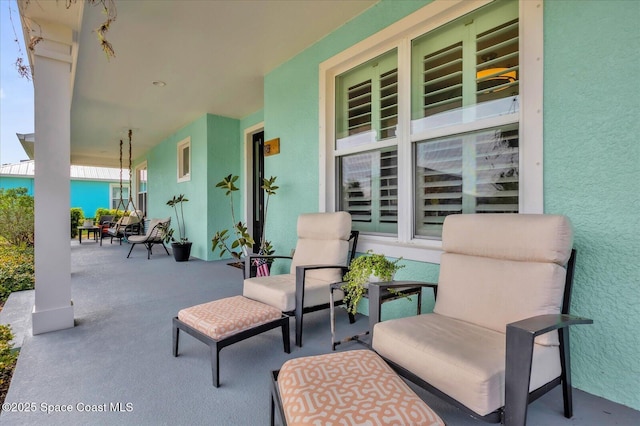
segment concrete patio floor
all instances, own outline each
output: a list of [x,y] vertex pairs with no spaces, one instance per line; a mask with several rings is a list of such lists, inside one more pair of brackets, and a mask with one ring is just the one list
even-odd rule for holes
[[[269,423],[269,371],[279,368],[286,359],[330,352],[329,311],[322,311],[305,315],[304,348],[293,347],[290,355],[283,353],[280,330],[273,330],[226,348],[221,353],[221,387],[217,389],[211,385],[210,357],[207,346],[185,334],[181,336],[180,357],[174,358],[171,353],[171,320],[181,308],[242,293],[242,273],[223,262],[207,262],[195,260],[178,264],[160,248],[156,248],[151,260],[147,260],[144,247],[135,248],[130,259],[125,259],[129,245],[72,242],[72,295],[75,308],[76,328],[33,336],[30,327],[30,314],[33,304],[33,291],[12,294],[0,316],[0,323],[10,323],[18,333],[16,341],[21,351],[6,402],[14,411],[3,410],[0,420],[1,425],[264,425]],[[563,418],[561,391],[557,388],[529,406],[528,425],[640,425],[640,412],[577,390],[574,394],[574,418]],[[424,391],[417,389],[418,394],[450,425],[482,425],[486,423],[473,419]],[[367,324],[363,319],[350,326],[345,316],[338,312],[338,330],[347,335]],[[361,349],[362,345],[351,343],[339,346],[340,350]],[[46,412],[66,407],[68,412]],[[113,410],[119,404],[121,411]]]

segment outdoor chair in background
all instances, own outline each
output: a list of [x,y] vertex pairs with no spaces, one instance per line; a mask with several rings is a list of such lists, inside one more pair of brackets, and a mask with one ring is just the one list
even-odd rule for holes
[[437,284],[421,283],[426,287],[433,288],[436,301],[433,313],[380,322],[379,300],[381,288],[421,284],[412,282],[376,283],[369,285],[370,328],[373,332],[372,347],[401,375],[481,420],[521,426],[525,424],[528,404],[556,386],[562,384],[565,417],[572,417],[572,396],[569,349],[569,325],[590,324],[592,320],[569,315],[575,252],[572,248],[572,229],[568,218],[558,215],[497,214],[448,215],[444,222],[439,280]]
[[110,238],[110,242],[112,243],[114,238],[118,238],[121,246],[122,242],[122,239],[132,235],[139,235],[142,230],[142,211],[136,210],[127,216],[123,216],[115,222],[111,222],[106,232],[101,233],[100,246],[104,238]]
[[[289,315],[295,315],[296,329],[296,346],[302,346],[303,313],[311,312],[328,308],[330,295],[329,289],[330,283],[342,281],[342,278],[355,254],[358,232],[351,230],[351,215],[345,212],[313,213],[300,215],[297,222],[298,241],[293,256],[268,256],[252,254],[245,258],[245,275],[243,296],[277,308]],[[291,260],[290,273],[258,277],[252,276],[256,268],[250,268],[258,258],[269,259],[287,258]],[[341,301],[343,296],[341,291],[336,296],[336,301]]]
[[113,215],[101,215],[98,225],[102,229],[100,230],[101,234],[100,238],[102,238],[109,228],[111,223],[115,220]]
[[170,226],[171,219],[170,217],[165,219],[152,219],[149,224],[146,234],[142,235],[135,235],[127,236],[127,241],[132,245],[126,258],[128,258],[136,244],[143,244],[147,250],[147,257],[149,260],[152,253],[152,249],[153,245],[161,245],[169,256],[170,254],[164,244],[164,239],[169,226]]

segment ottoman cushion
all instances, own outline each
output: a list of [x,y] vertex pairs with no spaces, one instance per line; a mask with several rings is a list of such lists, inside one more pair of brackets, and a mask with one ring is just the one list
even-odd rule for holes
[[444,425],[444,423],[375,352],[367,350],[354,350],[316,356],[297,358],[285,362],[278,375],[277,383],[286,419],[289,425],[316,424],[423,425]]
[[281,311],[268,305],[240,296],[233,296],[180,310],[177,319],[217,341],[240,332],[278,319],[282,317]]

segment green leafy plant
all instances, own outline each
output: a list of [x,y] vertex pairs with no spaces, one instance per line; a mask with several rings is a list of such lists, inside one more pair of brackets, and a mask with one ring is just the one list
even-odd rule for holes
[[[186,238],[186,233],[183,209],[183,203],[190,201],[183,194],[179,194],[181,195],[171,197],[173,198],[168,200],[166,204],[173,208],[176,216],[177,226],[178,231],[179,235],[179,239],[177,241],[173,236],[174,232],[174,228],[167,229],[163,229],[165,236],[165,242],[173,242],[179,244],[186,244],[189,242],[187,236]],[[178,214],[178,206],[180,206],[180,214]]]
[[33,246],[34,242],[34,200],[33,196],[29,195],[27,188],[18,188],[4,189],[0,188],[0,236],[6,239],[10,244],[17,245],[24,245]]
[[266,231],[267,217],[270,197],[273,195],[276,195],[276,191],[280,188],[274,184],[277,178],[277,177],[272,176],[268,179],[263,179],[263,184],[261,187],[267,194],[265,201],[264,214],[264,218],[261,238],[260,245],[259,249],[261,254],[270,255],[274,253],[272,245],[270,241],[266,240]]
[[9,244],[5,242],[0,242],[0,304],[6,301],[10,294],[15,291],[30,290],[34,288],[35,279],[34,258],[34,247],[21,244],[17,246]]
[[354,314],[356,313],[358,303],[366,291],[366,284],[368,284],[372,275],[378,278],[379,281],[391,281],[396,271],[405,266],[398,264],[402,258],[397,259],[393,261],[388,260],[383,254],[376,254],[369,250],[366,254],[355,258],[351,263],[348,271],[344,277],[345,284],[341,287],[345,294],[344,299],[348,312]]
[[11,342],[14,337],[10,327],[6,325],[0,325],[0,395],[2,395],[0,402],[4,402],[4,398],[6,395],[18,357],[18,351],[13,348],[13,343]]
[[222,256],[227,252],[234,258],[239,259],[243,256],[246,256],[254,244],[254,240],[248,232],[248,228],[246,224],[241,221],[236,220],[233,201],[233,193],[239,190],[235,184],[239,177],[230,174],[217,183],[216,187],[225,190],[225,195],[229,197],[232,222],[233,224],[232,231],[235,238],[229,247],[228,239],[232,236],[227,229],[216,232],[212,238],[212,251],[220,250],[219,255]]
[[75,238],[78,234],[77,227],[82,225],[84,218],[84,213],[82,209],[76,207],[70,209],[71,234],[71,238]]

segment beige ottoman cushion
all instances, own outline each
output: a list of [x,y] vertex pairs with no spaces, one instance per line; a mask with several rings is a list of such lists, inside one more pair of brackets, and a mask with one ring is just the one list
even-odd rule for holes
[[375,352],[367,350],[355,350],[289,360],[285,363],[278,374],[278,386],[286,418],[288,425],[332,424],[344,425],[444,425],[444,423]]
[[235,296],[190,307],[179,311],[178,319],[191,327],[216,340],[220,340],[243,331],[278,319],[282,317],[281,311],[275,308],[241,296]]

